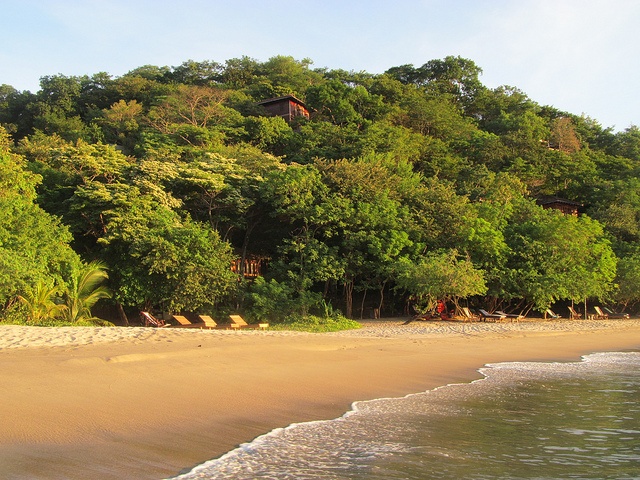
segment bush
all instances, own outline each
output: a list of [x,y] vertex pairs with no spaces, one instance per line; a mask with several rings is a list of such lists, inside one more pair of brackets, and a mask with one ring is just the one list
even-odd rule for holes
[[[357,322],[346,318],[339,312],[334,310],[330,304],[322,300],[322,295],[316,292],[305,291],[296,295],[293,287],[272,279],[267,282],[263,277],[258,277],[250,287],[247,293],[248,305],[246,314],[257,322],[269,322],[274,330],[289,330],[309,332],[329,332],[360,328],[362,326]],[[304,313],[300,311],[307,311],[313,306],[318,315]]]
[[0,325],[15,325],[39,327],[63,327],[67,326],[76,327],[115,327],[115,325],[108,321],[99,319],[89,320],[80,320],[76,322],[72,322],[54,319],[43,319],[35,322],[31,321],[27,321],[25,317],[19,317],[15,315],[8,314],[0,318]]
[[291,315],[285,318],[283,322],[272,325],[269,329],[280,330],[289,330],[316,333],[331,332],[361,328],[361,326],[358,322],[349,319],[339,314],[335,314],[329,317],[321,317],[313,315]]
[[247,310],[250,317],[260,321],[269,321],[274,322],[283,321],[293,308],[293,289],[287,285],[279,282],[273,279],[268,282],[262,277],[258,277],[250,287],[247,296],[249,303]]

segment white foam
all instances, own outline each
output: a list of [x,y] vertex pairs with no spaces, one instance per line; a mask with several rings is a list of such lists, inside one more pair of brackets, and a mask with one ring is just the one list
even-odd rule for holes
[[[403,432],[395,432],[394,429],[411,429],[410,417],[418,415],[453,416],[469,413],[450,399],[478,398],[503,386],[507,388],[511,384],[520,384],[547,378],[581,377],[581,373],[605,368],[620,371],[630,368],[640,368],[640,353],[595,353],[584,357],[581,362],[516,362],[489,364],[479,370],[483,378],[469,383],[445,385],[425,392],[411,394],[400,398],[385,398],[354,402],[351,409],[339,418],[305,423],[295,423],[283,428],[278,428],[242,445],[222,456],[199,465],[189,472],[172,478],[184,480],[205,479],[293,478],[354,478],[346,476],[342,477],[340,472],[352,471],[357,465],[397,453],[410,451],[417,447],[393,439],[402,437]],[[622,430],[615,432],[602,430],[598,432],[582,432],[582,434],[597,435],[623,434]],[[432,450],[428,454],[444,457],[452,452]],[[581,434],[576,430],[566,433],[576,435]],[[638,432],[629,430],[630,436]]]

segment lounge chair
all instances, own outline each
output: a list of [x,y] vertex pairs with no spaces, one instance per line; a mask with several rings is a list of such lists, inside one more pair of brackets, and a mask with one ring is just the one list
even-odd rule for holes
[[582,319],[582,317],[573,307],[569,306],[567,307],[568,309],[570,314],[570,318],[571,320]]
[[472,321],[477,320],[481,317],[472,313],[468,307],[462,307],[463,317],[464,321]]
[[501,311],[496,311],[495,313],[500,315],[504,315],[507,318],[514,320],[519,320],[525,317],[521,314],[512,314]]
[[486,311],[487,310],[479,309],[480,314],[483,321],[486,321],[487,319],[500,320],[506,318],[506,314],[493,313],[493,314]]
[[426,312],[428,313],[417,313],[412,317],[411,317],[404,322],[403,321],[402,325],[406,325],[414,321],[427,321],[436,319],[439,320],[440,318],[439,316],[435,317],[433,313]]
[[141,315],[144,320],[145,327],[146,326],[165,327],[169,327],[170,325],[165,323],[165,321],[160,319],[155,318],[155,317],[148,312],[144,311],[141,311]]
[[603,307],[604,311],[608,314],[609,318],[630,318],[630,316],[628,313],[616,312],[613,311],[607,307]]
[[268,328],[269,324],[267,323],[249,324],[239,315],[230,315],[231,323],[231,327],[237,329],[264,329]]
[[202,326],[201,324],[195,323],[190,322],[185,316],[177,315],[173,315],[173,318],[177,321],[179,325],[177,326],[180,328],[198,328]]
[[228,328],[228,325],[219,325],[211,316],[207,315],[199,315],[199,317],[202,321],[204,323],[199,325],[203,328],[212,329],[223,329]]
[[604,313],[600,307],[598,306],[594,306],[594,310],[596,311],[596,319],[607,319],[609,318],[608,314]]
[[558,319],[562,318],[562,317],[558,315],[550,309],[547,309],[544,314],[544,318],[546,319],[548,317],[554,319]]

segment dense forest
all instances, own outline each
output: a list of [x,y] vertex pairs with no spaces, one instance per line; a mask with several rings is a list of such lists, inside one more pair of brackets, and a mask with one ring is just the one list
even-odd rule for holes
[[[61,317],[73,322],[92,318],[91,306],[98,305],[136,323],[139,310],[217,313],[240,311],[255,320],[284,321],[292,316],[343,314],[356,319],[376,308],[384,315],[404,314],[409,299],[420,309],[431,309],[439,298],[454,306],[541,312],[559,302],[599,301],[631,310],[640,300],[640,131],[635,125],[617,133],[593,119],[539,104],[515,87],[486,88],[480,80],[482,69],[469,59],[455,57],[390,68],[383,74],[312,68],[312,62],[278,55],[264,62],[244,57],[217,63],[188,61],[176,67],[143,66],[117,78],[103,72],[88,76],[53,75],[41,78],[39,92],[19,91],[8,85],[0,86],[0,306],[5,320],[21,316],[32,322]],[[269,115],[261,101],[292,95],[311,112],[291,119]],[[559,198],[579,207],[579,216],[542,207],[541,198]],[[248,275],[248,267],[261,269],[258,276]]]

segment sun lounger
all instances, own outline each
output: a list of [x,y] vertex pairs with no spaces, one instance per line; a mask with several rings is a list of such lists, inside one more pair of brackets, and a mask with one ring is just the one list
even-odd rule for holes
[[569,306],[566,308],[568,308],[570,315],[570,319],[573,320],[581,319],[582,317],[573,307]]
[[199,318],[202,320],[203,324],[199,324],[202,328],[213,329],[224,329],[229,328],[229,325],[219,325],[211,316],[207,315],[199,315]]
[[185,316],[177,315],[173,315],[173,318],[177,321],[179,325],[177,326],[180,328],[198,328],[202,326],[201,324],[195,323],[190,322]]
[[609,318],[630,318],[630,315],[627,313],[621,313],[615,312],[610,309],[606,307],[603,307],[605,312],[607,313]]
[[494,313],[492,314],[483,309],[479,309],[480,314],[483,321],[486,321],[487,319],[500,320],[507,318],[505,314]]
[[554,319],[558,319],[562,318],[562,317],[558,315],[550,309],[546,309],[544,316],[546,320],[547,317]]
[[144,320],[144,322],[145,326],[166,327],[171,326],[168,324],[166,324],[164,320],[158,319],[156,318],[148,312],[144,311],[141,311],[141,315]]
[[267,323],[249,324],[239,315],[230,315],[231,323],[231,328],[244,329],[264,329],[268,328],[269,324]]
[[433,319],[439,320],[440,318],[439,316],[435,317],[434,314],[428,312],[426,313],[418,313],[404,322],[403,321],[402,325],[406,325],[414,321],[424,321],[435,320]]
[[495,313],[500,315],[504,315],[507,318],[518,320],[524,318],[524,315],[518,314],[512,314],[501,311],[496,311]]
[[468,307],[462,307],[463,317],[464,317],[464,321],[469,321],[478,320],[480,317],[478,315],[474,315],[470,310]]
[[594,310],[596,311],[596,319],[608,319],[609,317],[609,315],[603,312],[603,310],[598,306],[594,306]]

